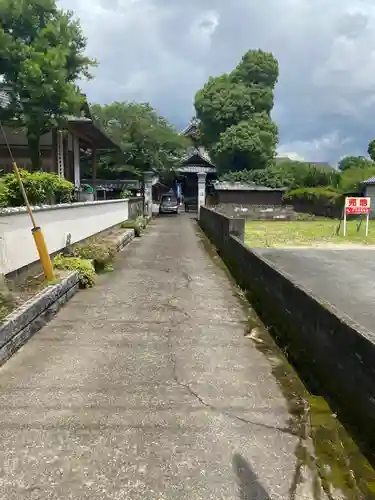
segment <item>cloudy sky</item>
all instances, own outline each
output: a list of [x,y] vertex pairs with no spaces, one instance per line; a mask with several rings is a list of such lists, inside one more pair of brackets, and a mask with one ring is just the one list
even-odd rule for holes
[[280,128],[280,153],[317,161],[335,161],[347,154],[366,154],[367,144],[375,135],[375,0],[247,0],[59,0],[60,6],[74,10],[80,18],[88,41],[88,53],[99,60],[100,65],[95,72],[95,79],[84,86],[90,100],[102,104],[117,100],[148,101],[179,128],[183,128],[192,116],[194,94],[204,84],[208,77],[233,69],[245,51],[251,48],[260,48],[273,52],[279,61],[280,73],[273,116]]

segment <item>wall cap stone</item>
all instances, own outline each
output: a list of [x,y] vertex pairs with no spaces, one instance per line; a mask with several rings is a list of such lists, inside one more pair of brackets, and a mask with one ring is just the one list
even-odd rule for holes
[[[35,206],[31,207],[34,212],[47,211],[65,209],[70,209],[91,206],[108,205],[118,203],[128,203],[130,200],[127,198],[123,199],[106,200],[96,201],[91,201],[70,203],[51,205],[43,205]],[[22,214],[27,213],[27,208],[24,206],[20,207],[9,207],[0,209],[0,217]],[[130,199],[133,200],[134,198]]]

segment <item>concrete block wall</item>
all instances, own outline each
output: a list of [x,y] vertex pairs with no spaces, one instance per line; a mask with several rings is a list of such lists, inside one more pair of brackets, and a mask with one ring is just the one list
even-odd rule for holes
[[[34,214],[37,225],[41,227],[50,253],[57,252],[65,247],[69,234],[71,243],[75,243],[103,231],[124,221],[129,219],[129,199],[87,202],[49,206],[34,207]],[[8,274],[38,261],[38,256],[31,230],[31,222],[25,207],[0,209],[0,261],[2,273]]]
[[364,441],[375,451],[375,336],[373,332],[369,332],[292,280],[255,251],[247,248],[241,240],[233,234],[228,218],[205,208],[201,212],[200,226],[217,248],[240,287],[249,291],[264,322],[270,326],[276,327],[293,360],[317,394],[322,393],[344,417],[344,421],[350,422]]
[[229,217],[244,218],[247,220],[296,220],[296,213],[292,206],[262,205],[250,205],[228,204],[221,204],[214,207],[215,210]]

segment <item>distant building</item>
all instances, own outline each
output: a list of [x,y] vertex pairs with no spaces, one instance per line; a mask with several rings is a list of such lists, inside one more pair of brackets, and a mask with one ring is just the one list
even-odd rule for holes
[[285,193],[285,189],[281,188],[271,188],[264,186],[253,184],[248,184],[237,182],[221,182],[217,181],[212,183],[212,185],[209,190],[209,205],[225,205],[229,204],[233,205],[254,206],[254,205],[258,206],[262,205],[267,206],[277,206],[283,204],[283,194]]
[[197,210],[198,207],[205,204],[206,193],[207,189],[207,184],[216,179],[216,168],[212,161],[206,149],[199,144],[199,140],[197,136],[198,128],[199,123],[197,119],[193,118],[185,129],[183,129],[180,133],[191,139],[191,145],[188,149],[186,155],[182,158],[181,167],[177,169],[177,180],[181,185],[183,195],[185,202],[185,206],[187,210]]

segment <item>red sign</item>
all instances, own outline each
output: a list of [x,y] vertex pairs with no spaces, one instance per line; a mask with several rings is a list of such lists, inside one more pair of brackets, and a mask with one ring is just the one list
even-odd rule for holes
[[371,197],[345,197],[345,213],[348,215],[367,215],[370,213]]

